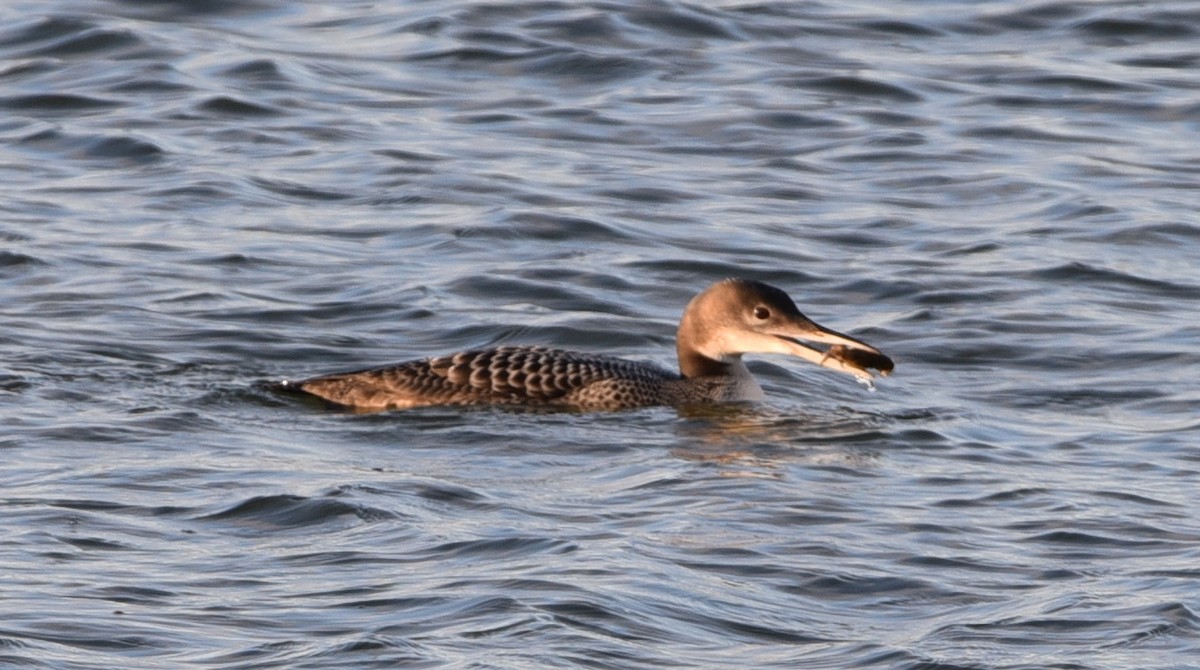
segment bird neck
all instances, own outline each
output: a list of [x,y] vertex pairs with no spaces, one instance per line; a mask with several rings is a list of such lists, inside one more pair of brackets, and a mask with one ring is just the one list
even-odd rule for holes
[[[732,376],[735,372],[735,364],[714,359],[704,355],[693,349],[686,349],[681,347],[677,350],[681,375],[688,378]],[[740,358],[738,358],[736,365],[742,365]]]
[[701,303],[705,294],[701,294],[693,299],[686,307],[680,321],[676,336],[676,349],[681,374],[686,378],[693,379],[705,377],[726,377],[734,373],[734,363],[723,356],[715,357],[711,352],[705,353],[707,338],[705,329],[712,326],[703,316],[704,309]]

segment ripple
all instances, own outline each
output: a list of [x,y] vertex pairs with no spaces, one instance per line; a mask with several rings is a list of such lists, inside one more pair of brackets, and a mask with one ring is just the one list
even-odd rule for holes
[[103,160],[120,159],[133,163],[147,163],[160,159],[165,153],[161,148],[150,142],[130,136],[84,135],[70,135],[56,131],[46,130],[21,139],[20,146],[48,153],[55,153],[73,158],[85,160]]
[[653,8],[641,8],[623,13],[623,18],[636,25],[651,28],[657,32],[672,36],[717,39],[732,39],[736,38],[731,22],[725,21],[713,12],[705,11],[699,8],[682,5],[661,5]]
[[68,16],[55,16],[40,19],[30,22],[23,26],[6,31],[0,38],[0,47],[21,46],[36,42],[43,42],[63,38],[95,29],[96,25],[90,21]]
[[1096,266],[1079,261],[1036,271],[1029,275],[1037,280],[1081,282],[1091,285],[1106,285],[1139,292],[1149,292],[1162,297],[1193,300],[1200,297],[1200,286],[1150,279],[1133,274]]
[[0,108],[12,111],[39,112],[57,112],[61,113],[76,112],[82,113],[117,107],[123,104],[118,101],[74,94],[49,93],[47,94],[33,94],[9,96],[0,96]]
[[632,78],[649,71],[644,62],[629,58],[606,55],[595,55],[572,50],[549,54],[533,60],[526,68],[526,72],[568,79],[578,85],[599,85]]
[[[75,0],[11,15],[0,29],[0,170],[5,232],[0,232],[0,368],[5,536],[0,552],[10,616],[0,635],[4,664],[62,668],[201,665],[249,667],[822,667],[826,668],[1191,667],[1196,656],[1197,451],[1196,200],[1195,12],[1177,3],[957,3],[951,12],[880,3],[636,4],[533,2],[284,5],[270,0],[140,3]],[[540,342],[669,363],[678,314],[697,288],[725,276],[753,276],[786,288],[805,311],[902,359],[898,372],[869,392],[847,378],[781,356],[747,356],[770,401],[763,406],[593,415],[441,409],[364,416],[293,403],[256,382],[501,342]]]
[[900,35],[908,37],[935,37],[944,35],[944,32],[932,26],[910,21],[881,19],[872,19],[868,20],[859,20],[854,22],[856,26],[862,29],[892,35]]
[[115,30],[99,28],[92,28],[70,35],[51,44],[28,52],[28,55],[36,56],[70,58],[84,55],[93,56],[113,56],[140,47],[144,47],[144,40],[129,30]]
[[5,276],[9,276],[14,273],[23,271],[34,267],[47,265],[45,262],[33,256],[22,253],[5,250],[0,250],[0,272]]
[[916,92],[894,83],[875,80],[869,78],[854,76],[837,75],[833,76],[823,76],[804,79],[793,79],[780,82],[785,85],[856,98],[864,98],[909,103],[922,101],[923,97]]
[[973,128],[962,132],[967,137],[989,139],[1015,140],[1039,142],[1065,143],[1108,144],[1121,144],[1122,140],[1096,135],[1084,135],[1060,132],[1052,132],[1034,128],[1018,126],[995,126]]
[[297,529],[336,522],[343,524],[348,516],[363,521],[372,521],[395,518],[392,513],[327,497],[316,498],[282,494],[249,498],[226,509],[199,517],[198,520],[230,522],[248,529],[263,530],[271,528],[288,529]]
[[1130,549],[1139,549],[1162,546],[1164,542],[1156,540],[1133,540],[1117,538],[1093,533],[1060,530],[1044,533],[1028,538],[1026,542],[1053,546],[1057,545],[1085,547],[1096,549],[1099,555],[1101,549],[1109,548]]
[[1191,52],[1173,55],[1159,56],[1147,56],[1131,57],[1118,62],[1122,64],[1133,67],[1172,69],[1190,69],[1200,65],[1200,54],[1190,53]]
[[272,105],[261,103],[251,102],[226,95],[211,97],[195,107],[202,113],[224,116],[245,117],[263,117],[284,116],[286,112]]
[[657,204],[666,204],[699,198],[700,196],[692,193],[671,189],[651,187],[629,187],[621,189],[609,189],[599,191],[595,194],[605,197],[640,203]]
[[277,195],[284,196],[289,199],[296,198],[303,200],[336,201],[352,198],[354,194],[338,192],[332,190],[319,188],[286,180],[257,177],[252,179],[252,183],[266,191]]
[[1048,30],[1062,25],[1066,22],[1083,14],[1085,10],[1078,6],[1066,3],[1043,3],[1005,12],[989,13],[973,18],[967,33],[992,34],[1001,33],[1007,30],[1038,31]]
[[574,552],[578,549],[573,543],[544,538],[504,537],[504,538],[447,543],[428,549],[426,554],[443,558],[466,559],[476,556],[486,557],[490,560],[501,560],[516,557],[547,553],[557,554]]
[[276,61],[271,59],[255,59],[227,67],[219,73],[223,76],[258,83],[271,83],[276,84],[289,83],[290,79],[284,74],[282,69]]
[[1194,38],[1198,33],[1196,29],[1184,22],[1174,19],[1163,20],[1108,17],[1097,19],[1091,19],[1076,24],[1075,29],[1089,36],[1103,38],[1128,38],[1166,40]]

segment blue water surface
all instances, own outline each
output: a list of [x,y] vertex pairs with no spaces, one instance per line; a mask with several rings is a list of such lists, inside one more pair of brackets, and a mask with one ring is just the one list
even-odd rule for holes
[[[1194,2],[621,3],[19,0],[0,6],[0,507],[6,531],[0,541],[0,665],[39,668],[810,668],[1011,669],[1193,668],[1200,657],[1200,392],[1195,380],[1200,358],[1200,11]],[[752,277],[785,288],[814,320],[880,346],[898,365],[872,392],[845,375],[772,356],[750,362],[770,398],[766,405],[700,413],[663,408],[600,414],[431,409],[360,416],[272,394],[261,383],[499,344],[544,344],[673,365],[674,330],[684,303],[723,276]]]

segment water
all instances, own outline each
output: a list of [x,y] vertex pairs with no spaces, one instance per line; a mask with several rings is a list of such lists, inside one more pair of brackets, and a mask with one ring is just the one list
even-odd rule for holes
[[[1200,142],[1200,13],[1192,2],[648,3],[633,6],[563,3],[67,2],[8,2],[0,11],[0,418],[3,422],[0,664],[23,667],[832,668],[1192,668],[1200,645],[1200,489],[1198,361]],[[264,392],[256,384],[500,343],[541,343],[671,364],[674,323],[693,292],[729,274],[780,285],[818,322],[875,343],[898,362],[873,393],[845,376],[773,357],[752,363],[771,400],[764,408],[682,415],[670,408],[597,415],[436,409],[362,416],[332,412]]]

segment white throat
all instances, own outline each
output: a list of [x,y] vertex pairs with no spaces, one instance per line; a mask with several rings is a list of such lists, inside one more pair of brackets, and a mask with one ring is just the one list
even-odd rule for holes
[[765,400],[765,394],[757,381],[745,365],[741,357],[726,357],[723,361],[731,366],[731,376],[732,382],[728,388],[728,397],[724,400],[734,402],[756,402]]

